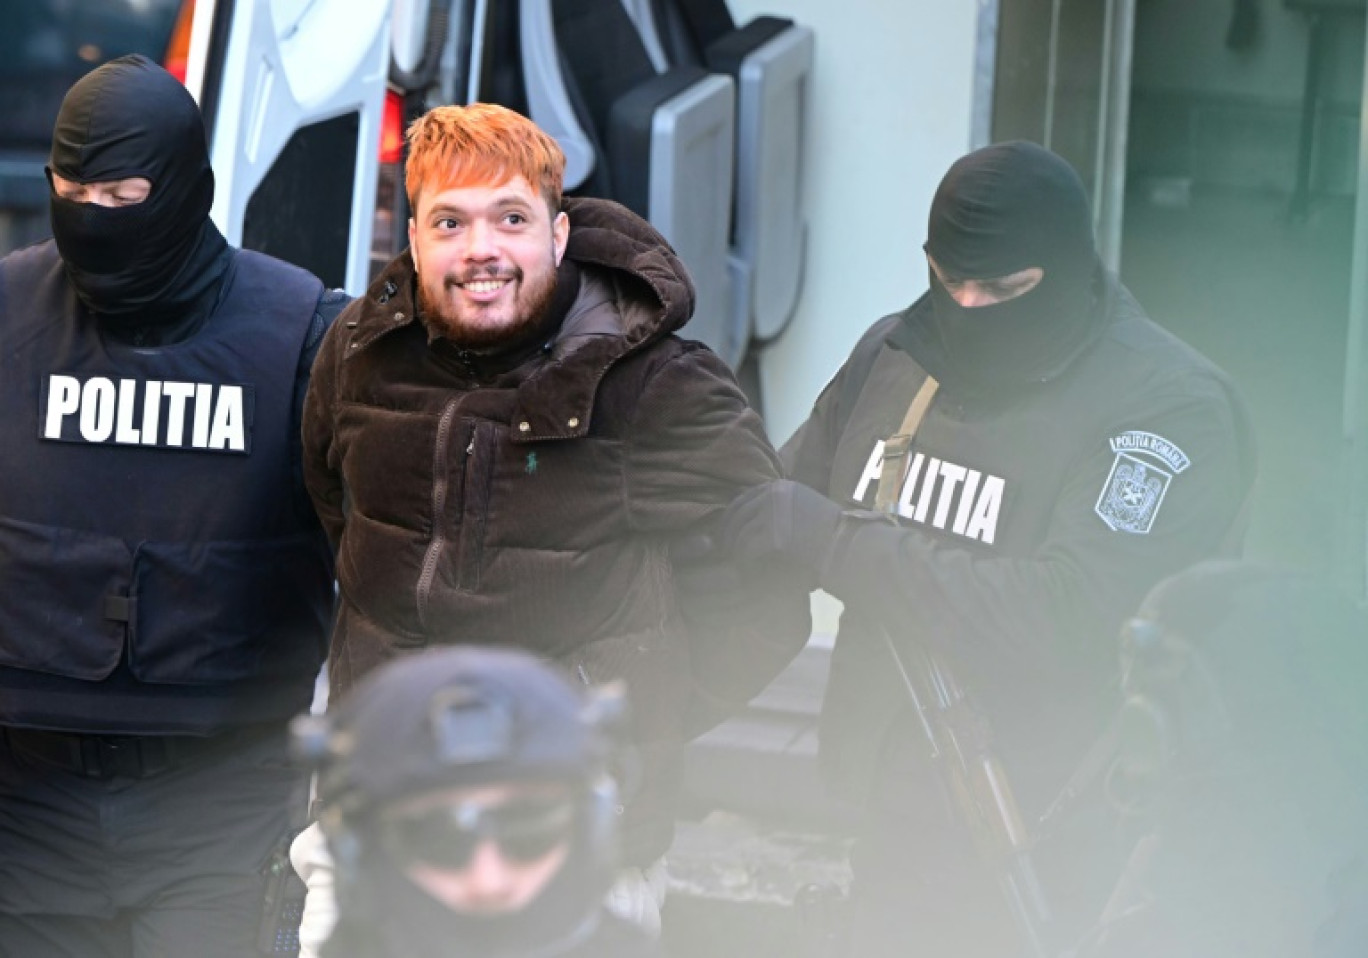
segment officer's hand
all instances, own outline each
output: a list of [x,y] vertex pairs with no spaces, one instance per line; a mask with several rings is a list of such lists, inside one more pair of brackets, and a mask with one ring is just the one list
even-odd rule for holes
[[715,530],[720,514],[708,526],[713,532],[696,531],[671,541],[668,551],[676,594],[686,618],[697,619],[715,614],[724,614],[743,606],[753,598],[749,577],[743,574],[735,558],[720,547],[720,533]]
[[721,548],[715,522],[721,513],[704,527],[709,531],[697,530],[679,537],[669,543],[668,552],[672,568],[675,589],[686,605],[691,601],[716,601],[718,596],[726,596],[742,587],[734,559]]
[[776,480],[745,491],[729,505],[721,520],[722,547],[743,562],[755,562],[778,557],[789,559],[816,576],[820,571],[842,515],[841,507],[807,486],[788,480]]

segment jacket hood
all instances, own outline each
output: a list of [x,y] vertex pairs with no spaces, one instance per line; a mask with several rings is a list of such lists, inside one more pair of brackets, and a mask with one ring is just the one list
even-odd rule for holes
[[643,337],[648,340],[676,331],[687,323],[695,307],[695,289],[686,268],[664,237],[646,221],[615,201],[590,198],[567,198],[562,207],[570,219],[571,229],[566,256],[577,263],[605,268],[646,286],[659,314],[632,316],[622,332],[631,340]]
[[[692,315],[696,293],[686,268],[663,237],[650,224],[616,202],[591,198],[567,198],[562,205],[572,225],[565,256],[583,271],[579,293],[555,337],[550,360],[538,366],[519,387],[517,442],[570,438],[588,433],[594,397],[603,375],[619,360],[681,329]],[[361,299],[342,318],[347,337],[346,356],[358,354],[383,335],[417,322],[415,274],[411,252],[406,249],[381,272]]]

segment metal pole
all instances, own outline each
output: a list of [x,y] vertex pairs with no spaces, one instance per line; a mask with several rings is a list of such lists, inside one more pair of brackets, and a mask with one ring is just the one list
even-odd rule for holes
[[1106,193],[1105,171],[1106,157],[1111,129],[1110,116],[1112,105],[1111,89],[1113,81],[1113,75],[1115,0],[1104,0],[1104,21],[1100,49],[1097,137],[1094,153],[1093,183],[1095,228],[1099,227],[1105,214],[1104,197]]
[[1108,26],[1105,44],[1108,55],[1103,67],[1104,89],[1103,115],[1105,119],[1099,134],[1101,138],[1100,155],[1105,157],[1097,186],[1096,201],[1099,213],[1097,226],[1099,250],[1104,264],[1111,270],[1119,273],[1121,261],[1130,98],[1132,77],[1135,0],[1110,0],[1108,7]]
[[993,108],[994,103],[999,20],[999,0],[979,0],[978,11],[973,94],[973,110],[970,149],[974,150],[988,145],[992,142]]
[[470,42],[469,69],[465,103],[474,103],[480,101],[482,92],[480,85],[484,70],[484,43],[488,10],[488,0],[476,0]]
[[1311,164],[1313,160],[1322,62],[1326,45],[1328,17],[1323,13],[1312,11],[1308,13],[1309,23],[1308,49],[1302,101],[1302,110],[1294,191],[1290,206],[1290,214],[1294,220],[1305,219],[1309,212],[1310,198]]
[[1368,600],[1368,71],[1365,71],[1363,94],[1361,101],[1355,223],[1352,258],[1342,424],[1347,521],[1341,525],[1343,538],[1340,549],[1340,564],[1349,586],[1361,601]]
[[1053,149],[1053,133],[1058,74],[1058,53],[1062,0],[1053,0],[1050,25],[1047,61],[1047,83],[1042,146]]
[[196,3],[193,12],[185,82],[186,87],[198,103],[201,101],[204,85],[212,28],[216,11],[217,0],[206,0],[201,3]]

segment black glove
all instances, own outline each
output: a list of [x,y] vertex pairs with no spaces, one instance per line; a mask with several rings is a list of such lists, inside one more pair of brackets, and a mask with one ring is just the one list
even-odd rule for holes
[[[745,576],[740,575],[736,560],[719,546],[720,533],[697,531],[682,536],[670,542],[668,552],[672,567],[675,588],[686,616],[693,618],[713,612],[726,612],[749,601],[751,597]],[[714,528],[717,524],[718,514],[705,528]]]
[[759,562],[777,557],[787,559],[804,568],[815,577],[819,575],[843,513],[842,507],[809,487],[789,480],[776,480],[744,491],[728,507],[721,520],[722,547],[742,562]]

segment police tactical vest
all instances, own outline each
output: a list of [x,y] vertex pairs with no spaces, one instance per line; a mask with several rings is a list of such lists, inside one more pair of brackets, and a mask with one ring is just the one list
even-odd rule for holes
[[[193,338],[178,344],[143,350],[111,340],[77,301],[50,242],[8,257],[0,274],[0,411],[0,577],[0,678],[5,686],[47,688],[62,678],[79,688],[128,672],[133,686],[227,686],[311,683],[325,646],[332,594],[330,561],[322,535],[295,507],[292,447],[294,391],[302,345],[322,288],[309,273],[250,252],[239,252],[227,274],[217,308]],[[21,724],[31,721],[5,708],[0,721]],[[97,717],[102,709],[93,703],[80,711]]]
[[[855,510],[875,509],[888,452],[903,452],[881,510],[916,535],[908,541],[937,552],[927,567],[945,572],[922,592],[889,585],[890,608],[906,610],[898,595],[924,596],[939,585],[955,616],[907,615],[898,634],[935,649],[937,626],[965,650],[952,665],[994,727],[995,748],[1010,765],[1019,798],[1029,810],[1043,810],[1091,743],[1095,717],[1114,707],[1107,678],[1115,664],[1114,625],[1097,623],[1104,617],[1125,618],[1140,597],[1116,599],[1130,581],[1141,594],[1159,575],[1220,549],[1221,539],[1244,528],[1238,516],[1253,477],[1253,447],[1243,406],[1224,374],[1150,321],[1119,286],[1097,342],[1058,378],[993,402],[970,402],[943,387],[905,450],[890,440],[905,430],[904,417],[929,371],[899,346],[895,334],[904,322],[916,322],[925,301],[879,322],[861,341],[836,386],[836,426],[818,420],[794,477],[814,483],[831,498]],[[906,691],[882,646],[880,608],[848,603],[842,617],[820,729],[824,777],[849,801],[864,802],[881,772],[889,727],[909,716]],[[1107,608],[1093,610],[1087,594],[1020,606],[1016,578],[1029,563],[1102,583]],[[1013,636],[995,630],[1014,617],[1018,636],[1040,627],[1038,643],[1068,654],[1003,657]],[[852,552],[844,560],[872,580],[889,572]]]

